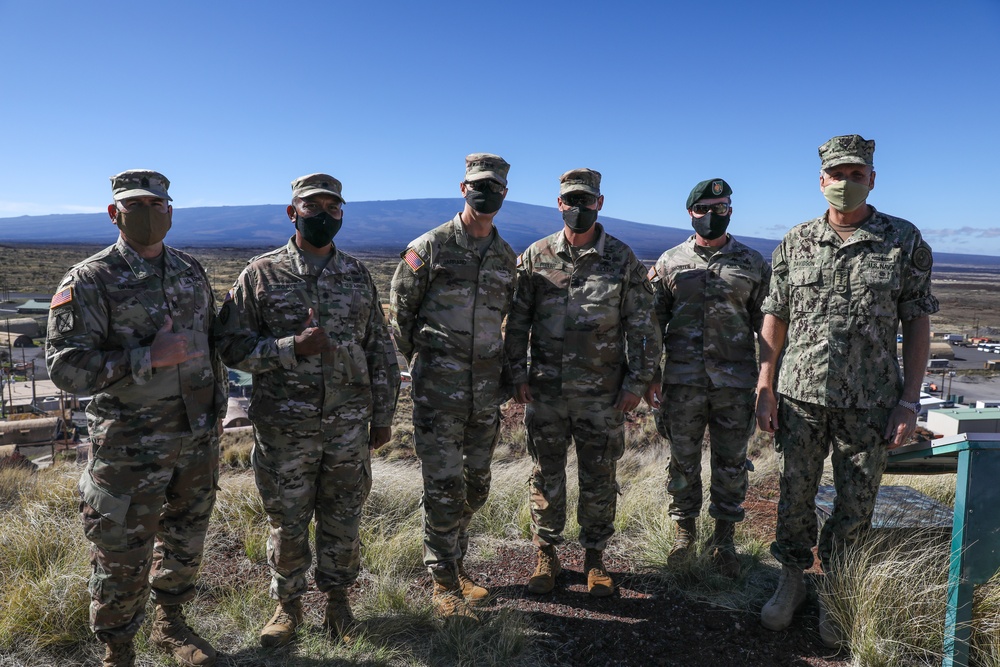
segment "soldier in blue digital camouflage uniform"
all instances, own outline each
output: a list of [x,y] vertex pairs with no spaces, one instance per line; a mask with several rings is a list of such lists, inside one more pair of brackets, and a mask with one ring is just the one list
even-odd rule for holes
[[[827,576],[836,575],[836,554],[855,541],[870,524],[888,449],[902,445],[913,432],[919,408],[919,392],[929,352],[929,316],[939,309],[931,290],[932,252],[916,227],[907,221],[880,212],[865,202],[876,181],[873,160],[875,142],[853,135],[833,137],[820,147],[820,188],[829,205],[826,214],[792,228],[773,253],[771,290],[763,306],[765,317],[760,339],[760,370],[756,416],[759,428],[775,434],[775,447],[782,455],[777,529],[770,553],[783,565],[778,587],[760,614],[763,626],[774,631],[786,628],[806,596],[803,571],[813,564],[812,548],[817,545],[816,495],[825,460],[831,451],[836,497],[832,514],[819,534],[818,553]],[[843,638],[820,604],[820,634],[825,644],[837,647]],[[903,338],[903,373],[897,360],[896,332],[901,323]]]
[[725,180],[717,178],[700,181],[691,191],[685,204],[695,233],[683,243],[664,252],[649,275],[655,292],[655,310],[664,341],[664,364],[646,397],[650,405],[660,405],[655,418],[659,432],[668,439],[671,454],[667,490],[671,497],[670,514],[677,524],[676,536],[670,559],[673,563],[688,557],[696,538],[696,520],[701,510],[703,493],[701,476],[704,434],[709,431],[711,476],[709,513],[716,522],[711,544],[713,562],[723,575],[734,578],[740,574],[734,543],[734,525],[745,517],[742,506],[748,486],[746,463],[747,443],[754,427],[754,389],[757,379],[756,340],[763,318],[761,306],[767,293],[771,270],[762,256],[727,233],[732,211],[731,188]]
[[209,280],[195,258],[162,244],[172,218],[167,178],[153,170],[128,170],[111,178],[114,201],[107,210],[120,231],[117,243],[71,268],[52,300],[46,344],[46,361],[53,383],[69,393],[94,395],[87,411],[92,447],[91,459],[80,481],[81,511],[86,536],[92,543],[92,562],[90,624],[99,639],[106,644],[105,667],[131,667],[135,660],[133,637],[143,622],[145,604],[151,590],[156,610],[150,642],[168,651],[181,665],[204,666],[216,664],[216,651],[187,625],[180,606],[195,597],[195,584],[218,478],[218,429],[226,404],[224,368],[208,338],[217,314]]
[[309,521],[316,518],[317,586],[327,597],[323,626],[338,640],[349,641],[354,620],[346,590],[358,577],[360,562],[359,520],[372,483],[370,451],[388,443],[400,379],[395,353],[372,276],[360,261],[338,249],[333,241],[343,222],[342,184],[327,174],[311,174],[292,181],[292,202],[286,210],[297,231],[285,246],[250,260],[226,300],[219,315],[222,356],[228,365],[253,373],[253,392],[248,414],[254,426],[253,469],[269,521],[268,562],[272,572],[271,595],[278,600],[276,611],[259,636],[264,647],[289,643],[304,617],[301,597],[307,588],[306,576],[312,561],[309,543]]
[[515,255],[492,223],[507,193],[507,176],[510,165],[498,155],[477,152],[466,157],[466,175],[459,188],[466,201],[463,210],[452,219],[409,243],[392,279],[390,317],[397,346],[409,363],[413,379],[413,417],[415,449],[421,463],[424,486],[424,559],[434,582],[433,601],[438,614],[445,618],[475,619],[471,606],[487,597],[487,590],[475,582],[463,565],[469,542],[468,528],[472,518],[487,500],[491,479],[490,464],[499,433],[501,404],[509,398],[509,379],[504,382],[505,361],[501,326],[509,309],[513,287]]

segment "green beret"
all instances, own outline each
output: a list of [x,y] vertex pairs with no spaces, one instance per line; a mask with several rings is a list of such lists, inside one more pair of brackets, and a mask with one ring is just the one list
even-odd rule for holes
[[732,194],[732,190],[726,181],[720,178],[710,179],[699,182],[691,191],[687,199],[686,208],[690,210],[695,203],[702,199],[716,198],[728,196]]

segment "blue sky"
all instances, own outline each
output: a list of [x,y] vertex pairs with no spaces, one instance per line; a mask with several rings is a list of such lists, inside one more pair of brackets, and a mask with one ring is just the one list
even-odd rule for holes
[[342,179],[348,201],[457,196],[466,153],[497,152],[511,163],[509,199],[553,206],[561,172],[586,165],[604,173],[605,215],[684,228],[686,195],[698,180],[722,176],[734,187],[733,233],[774,238],[826,209],[819,187],[817,147],[831,136],[855,132],[876,140],[877,183],[869,201],[881,210],[914,221],[936,250],[1000,255],[1000,225],[994,201],[1000,176],[1000,55],[1000,0],[846,2],[522,2],[492,3],[180,1],[165,3],[0,0],[0,216],[103,210],[110,198],[108,175],[133,167],[156,168],[171,178],[175,207],[286,203],[292,178],[319,170]]

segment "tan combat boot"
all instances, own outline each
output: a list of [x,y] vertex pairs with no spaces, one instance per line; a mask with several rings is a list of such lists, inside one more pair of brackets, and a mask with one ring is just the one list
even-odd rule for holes
[[780,575],[777,588],[770,600],[764,606],[761,613],[761,624],[769,630],[778,631],[786,629],[791,623],[793,615],[806,599],[806,589],[802,569],[785,565]]
[[433,584],[432,600],[436,615],[446,621],[469,622],[478,622],[478,618],[464,597],[460,585],[456,582],[450,585],[436,581]]
[[136,657],[132,640],[118,642],[110,642],[106,644],[106,649],[105,656],[103,660],[102,667],[134,667]]
[[351,609],[346,588],[334,588],[328,592],[326,608],[323,622],[323,626],[333,638],[338,639],[346,644],[351,643],[357,625]]
[[561,572],[561,567],[554,545],[548,545],[538,549],[536,568],[527,585],[527,592],[534,594],[548,594],[555,588],[555,581]]
[[180,605],[156,605],[156,609],[150,642],[171,654],[178,663],[187,667],[210,667],[216,664],[216,652],[209,642],[199,636],[186,622]]
[[838,623],[828,611],[823,595],[818,595],[819,611],[819,632],[822,643],[828,648],[837,649],[843,648],[846,643],[845,639]]
[[475,606],[485,601],[489,594],[486,588],[477,584],[469,575],[464,567],[464,560],[460,558],[457,562],[458,572],[458,580],[464,597],[470,605]]
[[595,597],[606,597],[614,594],[614,582],[604,566],[601,551],[594,549],[586,549],[585,554],[585,563],[584,568],[587,574],[588,584],[588,592]]
[[740,574],[740,566],[736,554],[734,538],[735,523],[730,521],[716,520],[714,534],[712,540],[713,548],[711,556],[713,564],[722,575],[731,579],[737,579]]
[[675,522],[676,529],[674,543],[672,548],[668,555],[668,565],[675,566],[681,565],[685,562],[693,555],[694,547],[697,537],[697,526],[696,519],[692,518],[688,518],[679,520]]
[[279,601],[273,616],[260,632],[260,642],[263,647],[277,647],[289,643],[295,636],[296,628],[304,621],[304,613],[301,598],[297,598],[287,601]]

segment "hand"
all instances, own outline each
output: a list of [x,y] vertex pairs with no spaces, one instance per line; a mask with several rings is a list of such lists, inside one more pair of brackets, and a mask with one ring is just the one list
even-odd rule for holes
[[758,387],[756,406],[755,413],[758,427],[763,431],[770,433],[774,433],[779,427],[777,409],[777,402],[773,390],[769,387]]
[[370,450],[374,451],[380,448],[390,441],[392,433],[392,427],[371,427],[370,430],[369,446]]
[[533,397],[528,383],[523,383],[515,385],[515,394],[514,398],[517,403],[522,404],[533,403]]
[[152,368],[158,368],[175,366],[187,361],[205,356],[207,350],[188,350],[188,337],[183,334],[172,333],[173,322],[169,313],[165,318],[164,324],[156,333],[150,347],[150,358]]
[[614,406],[615,409],[624,412],[628,412],[636,408],[640,402],[640,397],[627,390],[622,389],[619,393],[617,400]]
[[303,324],[303,331],[294,337],[294,351],[297,356],[314,356],[333,349],[334,345],[325,331],[322,327],[315,327],[311,326],[314,318],[314,310],[310,307],[307,318]]
[[901,446],[906,443],[915,430],[916,426],[917,415],[910,410],[898,404],[891,412],[887,426],[885,430],[884,437],[889,442],[888,449],[894,449]]
[[661,388],[659,382],[653,382],[647,390],[644,396],[646,402],[652,409],[659,409],[661,402]]

